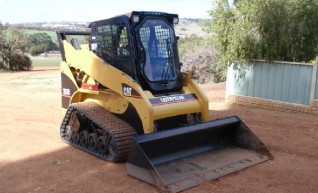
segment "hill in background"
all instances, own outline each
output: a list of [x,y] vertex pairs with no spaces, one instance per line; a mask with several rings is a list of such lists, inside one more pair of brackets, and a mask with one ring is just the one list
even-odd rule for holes
[[[84,31],[88,29],[89,22],[67,22],[63,21],[61,22],[50,22],[32,23],[12,24],[12,26],[15,26],[24,29],[27,34],[42,33],[47,33],[51,38],[53,42],[57,43],[57,39],[55,31],[64,30],[80,31]],[[200,25],[200,19],[181,18],[178,25],[175,26],[176,34],[182,38],[183,37],[190,36],[194,34],[198,36],[203,36],[207,34],[202,30],[202,28]]]
[[200,27],[200,23],[201,19],[197,19],[181,18],[178,25],[175,26],[175,30],[177,35],[181,37],[183,37],[190,36],[194,34],[198,36],[203,36],[207,35],[207,33],[203,31],[201,25]]

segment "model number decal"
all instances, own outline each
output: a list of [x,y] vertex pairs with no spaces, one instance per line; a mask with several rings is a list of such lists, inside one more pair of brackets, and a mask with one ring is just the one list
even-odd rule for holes
[[62,91],[63,96],[64,95],[71,96],[71,94],[70,89],[66,88],[63,88]]

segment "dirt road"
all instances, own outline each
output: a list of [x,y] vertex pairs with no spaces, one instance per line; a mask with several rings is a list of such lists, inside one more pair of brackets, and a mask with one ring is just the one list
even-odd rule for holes
[[[158,192],[154,187],[127,175],[125,171],[125,164],[118,164],[108,163],[64,144],[59,137],[59,128],[62,117],[60,107],[60,71],[55,68],[44,69],[38,68],[30,72],[6,73],[0,73],[0,189],[0,193],[61,192],[83,192],[87,193],[96,192],[125,193],[132,192],[141,193]],[[203,86],[211,102],[211,119],[219,118],[231,115],[238,115],[267,146],[274,156],[273,160],[260,164],[213,181],[208,181],[197,187],[184,191],[185,193],[206,192],[232,193],[237,192],[270,192],[295,193],[306,192],[311,193],[318,192],[318,115],[280,111],[274,111],[241,106],[229,106],[224,103],[224,84]]]

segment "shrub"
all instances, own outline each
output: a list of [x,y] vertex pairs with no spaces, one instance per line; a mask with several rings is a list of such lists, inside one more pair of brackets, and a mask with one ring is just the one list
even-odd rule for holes
[[28,56],[24,55],[22,51],[17,49],[11,53],[11,54],[9,58],[9,69],[12,71],[20,71],[31,70],[32,68],[32,64],[31,60]]
[[182,38],[179,42],[180,60],[183,64],[182,71],[186,71],[191,70],[194,66],[196,69],[194,75],[194,79],[199,83],[206,83],[223,81],[224,79],[219,74],[223,72],[219,71],[215,71],[218,55],[217,51],[213,47],[210,39],[206,37],[199,37],[192,35],[193,36]]
[[46,51],[46,49],[45,45],[41,44],[37,45],[35,45],[30,48],[29,52],[32,56],[36,56]]

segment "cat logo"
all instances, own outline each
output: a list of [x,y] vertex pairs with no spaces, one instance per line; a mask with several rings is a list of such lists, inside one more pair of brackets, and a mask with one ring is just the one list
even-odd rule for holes
[[123,87],[123,95],[126,96],[131,97],[132,95],[132,88],[130,87]]

